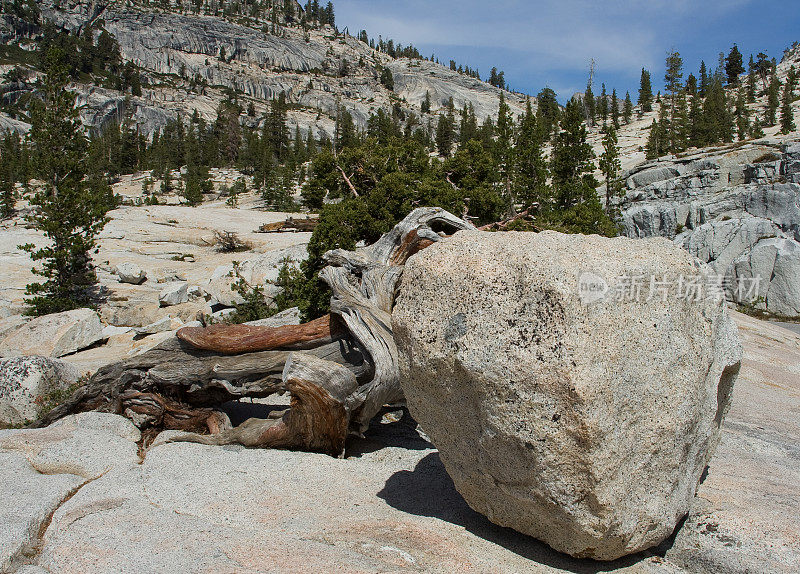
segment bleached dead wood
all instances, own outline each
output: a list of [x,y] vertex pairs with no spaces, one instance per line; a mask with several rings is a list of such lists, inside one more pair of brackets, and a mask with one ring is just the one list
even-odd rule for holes
[[[319,275],[332,289],[331,314],[302,325],[275,328],[219,325],[206,328],[182,329],[175,338],[142,355],[101,369],[71,398],[37,423],[40,427],[75,411],[98,410],[126,415],[143,430],[175,429],[192,432],[174,439],[216,444],[236,443],[254,447],[292,448],[341,455],[347,433],[361,434],[384,405],[404,400],[399,380],[398,355],[391,328],[391,313],[403,266],[410,256],[458,230],[474,228],[470,224],[439,208],[418,208],[373,245],[355,251],[335,250],[324,255],[327,266]],[[262,397],[285,392],[292,393],[291,407],[280,418],[252,419],[233,429],[220,407],[223,403],[245,397]]]

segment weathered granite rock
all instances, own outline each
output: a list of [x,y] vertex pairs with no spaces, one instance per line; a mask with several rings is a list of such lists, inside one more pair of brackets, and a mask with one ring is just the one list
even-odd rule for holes
[[85,348],[102,339],[102,326],[97,313],[90,309],[83,308],[39,317],[26,323],[0,342],[0,356],[39,355],[43,356],[60,357]]
[[683,215],[683,222],[679,222],[679,216],[676,203],[666,203],[638,205],[626,211],[623,217],[623,225],[626,231],[626,235],[630,237],[673,237],[679,223],[683,225],[688,214],[688,207]]
[[[24,430],[0,431],[0,498],[3,502],[0,510],[0,572],[12,572],[37,552],[43,533],[55,511],[82,487],[114,468],[136,466],[138,457],[136,441],[140,438],[139,431],[124,417],[102,413],[84,413],[68,417],[46,429],[32,431]],[[104,508],[100,503],[95,510]],[[75,521],[81,517],[73,514]]]
[[[619,200],[623,233],[629,237],[677,237],[676,241],[713,267],[720,274],[735,274],[731,267],[734,260],[747,259],[753,246],[761,240],[773,237],[800,240],[800,156],[797,151],[800,145],[789,142],[779,148],[776,144],[751,143],[731,149],[703,150],[691,156],[645,163],[623,174],[627,182],[625,195]],[[793,285],[778,281],[773,289],[773,300],[794,301]],[[794,305],[781,302],[778,306],[792,318],[800,315],[792,310]],[[784,293],[777,293],[785,284],[789,290]],[[742,298],[731,298],[738,303]]]
[[773,237],[758,241],[751,250],[743,254],[734,261],[727,274],[728,293],[732,300],[782,317],[795,317],[800,315],[800,243],[788,238]]
[[26,356],[0,360],[0,422],[9,425],[20,425],[39,417],[41,400],[54,391],[64,391],[77,382],[81,375],[76,368],[66,362],[48,357]]
[[[305,31],[298,26],[280,27],[280,33],[269,33],[270,24],[246,18],[174,13],[168,8],[155,12],[120,3],[96,2],[56,2],[41,0],[43,17],[67,29],[77,29],[101,12],[104,26],[118,41],[123,59],[134,63],[147,75],[173,75],[188,79],[200,78],[208,84],[201,90],[192,89],[184,82],[166,85],[154,82],[139,96],[128,97],[122,92],[84,84],[76,86],[82,122],[96,129],[130,118],[143,134],[150,134],[178,116],[189,117],[195,108],[207,121],[213,121],[217,105],[224,97],[222,87],[239,91],[254,99],[258,107],[282,93],[295,105],[288,115],[291,128],[298,125],[304,134],[310,130],[333,135],[334,121],[338,108],[343,105],[350,111],[356,124],[364,128],[370,115],[378,106],[388,110],[396,100],[406,113],[418,112],[427,92],[433,104],[429,118],[433,119],[452,97],[458,108],[471,103],[480,121],[497,113],[500,90],[482,81],[426,60],[390,57],[347,34],[336,33],[330,26]],[[515,116],[525,110],[525,96],[506,91],[506,100]],[[389,68],[395,79],[395,91],[390,91],[379,82],[380,67]],[[335,74],[346,62],[348,74]]]
[[747,212],[755,216],[771,220],[783,229],[794,232],[800,229],[800,184],[775,184],[768,187],[761,187],[749,195],[745,207]]
[[[393,328],[401,358],[401,380],[411,412],[434,442],[455,485],[470,505],[496,523],[527,533],[570,555],[608,560],[649,548],[668,537],[685,513],[715,448],[742,355],[736,328],[726,313],[721,294],[697,299],[678,296],[679,276],[704,280],[709,268],[699,268],[693,257],[665,240],[610,239],[581,235],[459,232],[454,237],[426,249],[408,260],[393,316]],[[625,278],[639,275],[672,285],[663,297],[660,282],[651,294],[646,285],[638,296],[627,288]]]
[[679,175],[679,171],[673,166],[664,166],[662,167],[655,167],[636,173],[628,178],[627,186],[631,189],[644,186],[674,178]]
[[[469,507],[453,486],[434,447],[419,434],[412,419],[374,421],[366,439],[351,439],[345,461],[315,454],[164,442],[170,432],[160,434],[140,463],[136,453],[137,430],[125,418],[86,412],[71,419],[74,423],[30,431],[0,431],[0,571],[112,573],[134,569],[141,572],[195,571],[201,563],[208,571],[263,572],[267,564],[280,571],[426,572],[448,574],[455,571],[552,574],[599,571],[621,574],[718,574],[743,573],[796,574],[800,558],[798,502],[800,469],[796,463],[800,423],[794,414],[800,406],[800,336],[768,323],[733,312],[745,342],[745,356],[719,446],[683,526],[655,555],[646,553],[604,565],[568,557],[527,536],[492,524]],[[24,565],[18,571],[5,567],[11,560]],[[283,408],[276,405],[243,405],[252,407]]]
[[770,220],[748,216],[740,218],[721,221],[712,221],[704,224],[694,230],[688,231],[675,239],[676,243],[697,257],[702,261],[710,264],[717,273],[725,274],[733,262],[743,254],[748,252],[760,241],[767,238],[784,236],[782,230]]
[[188,302],[188,283],[184,282],[177,281],[166,284],[159,293],[159,302],[161,306],[173,306],[182,304]]
[[134,328],[134,331],[139,335],[148,335],[155,334],[171,330],[172,320],[170,316],[165,316],[160,319],[146,326]]
[[247,325],[256,326],[275,327],[289,325],[299,325],[301,322],[301,317],[300,310],[296,307],[294,307],[280,312],[268,318],[248,322],[244,323]]
[[145,281],[146,277],[146,272],[137,265],[130,262],[123,262],[116,266],[115,271],[121,283],[128,283],[136,285],[139,285]]

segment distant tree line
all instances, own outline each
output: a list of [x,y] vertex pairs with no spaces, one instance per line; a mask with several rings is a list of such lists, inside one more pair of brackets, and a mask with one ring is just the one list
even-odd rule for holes
[[[726,57],[721,55],[719,66],[711,72],[703,61],[696,77],[692,72],[683,80],[683,59],[678,51],[667,54],[665,69],[665,93],[660,98],[659,115],[651,127],[646,150],[648,159],[671,153],[679,153],[689,148],[763,137],[763,128],[780,124],[781,133],[787,134],[795,129],[792,108],[797,82],[797,74],[792,66],[784,83],[776,75],[777,64],[762,52],[754,59],[751,55],[747,69],[743,66],[743,57],[735,44]],[[652,110],[653,98],[649,73],[643,69],[639,103],[643,111]],[[758,115],[749,108],[760,97],[765,98],[766,104],[762,114]]]

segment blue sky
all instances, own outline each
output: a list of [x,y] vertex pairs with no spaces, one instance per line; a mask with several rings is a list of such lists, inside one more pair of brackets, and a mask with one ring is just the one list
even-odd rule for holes
[[784,49],[800,39],[800,1],[794,0],[579,0],[495,1],[459,0],[428,1],[418,0],[337,0],[335,4],[337,24],[341,30],[347,25],[354,36],[362,27],[375,39],[379,34],[406,45],[412,42],[426,57],[433,53],[444,63],[450,60],[479,69],[484,79],[493,65],[504,71],[506,79],[513,89],[535,95],[544,85],[555,89],[561,101],[586,87],[590,59],[596,62],[596,94],[602,81],[610,91],[613,86],[623,95],[628,89],[635,101],[641,67],[651,70],[655,91],[662,87],[665,54],[673,48],[684,57],[686,74],[697,71],[702,59],[711,68],[716,67],[720,51],[727,53],[735,42],[747,61],[749,54],[761,51],[780,60]]

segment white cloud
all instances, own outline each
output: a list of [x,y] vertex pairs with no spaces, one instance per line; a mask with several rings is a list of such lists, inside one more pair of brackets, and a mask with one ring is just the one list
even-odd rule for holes
[[538,70],[585,68],[591,58],[595,59],[599,68],[611,72],[631,71],[643,65],[649,67],[663,60],[665,38],[670,28],[676,25],[690,13],[693,18],[714,17],[754,0],[623,0],[600,1],[590,0],[543,0],[528,2],[517,0],[497,0],[488,3],[472,0],[429,2],[418,0],[398,2],[355,0],[339,0],[336,4],[339,21],[365,28],[375,37],[381,34],[406,44],[452,46],[465,46],[513,50]]

